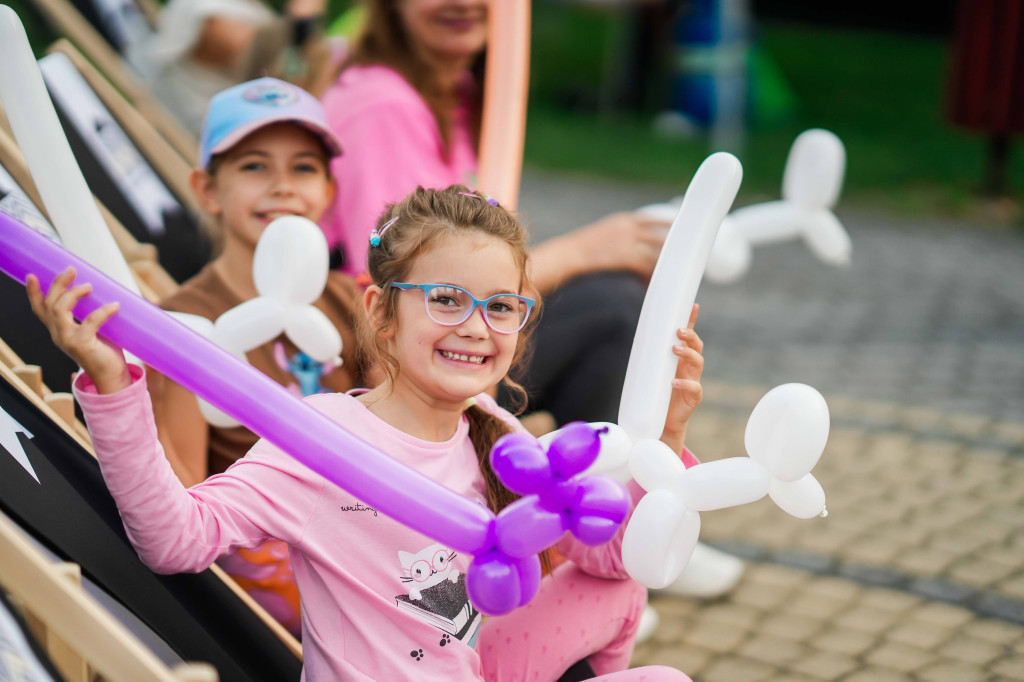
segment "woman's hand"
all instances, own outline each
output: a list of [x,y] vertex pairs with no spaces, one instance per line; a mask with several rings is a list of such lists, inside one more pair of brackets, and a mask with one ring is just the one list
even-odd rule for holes
[[678,358],[676,374],[672,381],[672,393],[666,417],[666,421],[661,440],[672,448],[678,454],[682,454],[688,421],[702,400],[702,387],[700,380],[704,364],[703,343],[694,330],[694,326],[699,312],[699,305],[694,304],[687,328],[677,330],[677,336],[681,343],[673,346],[673,352]]
[[73,267],[69,267],[55,278],[44,297],[38,278],[32,274],[27,277],[27,291],[32,310],[48,329],[55,345],[67,354],[89,375],[99,393],[112,393],[127,387],[131,382],[123,352],[97,335],[99,327],[119,310],[119,302],[109,303],[92,312],[80,324],[73,318],[72,311],[78,301],[92,292],[92,285],[87,283],[68,287],[77,275]]
[[531,250],[531,282],[542,293],[552,290],[571,278],[585,274],[604,271],[629,271],[648,281],[651,277],[669,228],[669,223],[644,217],[636,213],[616,213],[562,236],[544,242]]

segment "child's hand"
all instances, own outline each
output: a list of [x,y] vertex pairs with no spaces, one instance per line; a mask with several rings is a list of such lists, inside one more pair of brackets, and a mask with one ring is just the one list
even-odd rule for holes
[[675,376],[672,380],[672,393],[666,417],[666,421],[661,440],[672,448],[678,455],[683,451],[688,420],[702,400],[702,387],[700,381],[704,363],[704,359],[702,355],[703,343],[694,330],[694,326],[699,312],[699,305],[694,304],[687,328],[677,330],[677,336],[681,343],[672,347],[674,354],[679,358]]
[[77,302],[91,292],[92,286],[87,283],[67,288],[77,275],[74,269],[70,267],[56,277],[44,298],[38,278],[29,274],[26,284],[29,299],[33,311],[47,327],[55,344],[75,361],[92,379],[99,393],[112,393],[127,387],[131,382],[123,352],[115,346],[97,336],[97,329],[119,309],[119,303],[112,302],[92,312],[80,324],[76,322],[71,312]]

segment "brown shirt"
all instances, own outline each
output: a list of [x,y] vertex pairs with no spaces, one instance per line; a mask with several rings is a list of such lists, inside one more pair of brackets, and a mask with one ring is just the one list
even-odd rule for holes
[[[353,278],[333,270],[329,275],[324,294],[313,304],[325,313],[341,334],[343,342],[342,356],[343,364],[320,379],[326,390],[343,392],[362,384],[362,374],[357,366],[355,324],[361,313],[361,291]],[[182,285],[176,293],[161,303],[161,307],[170,311],[194,314],[213,320],[228,310],[244,302],[226,283],[211,265],[207,265],[202,271]],[[246,454],[259,437],[244,427],[224,428],[209,426],[208,475],[219,473]],[[249,363],[285,387],[299,383],[292,374],[279,367],[274,357],[274,344],[281,341],[288,357],[297,352],[297,348],[282,334],[276,339],[246,353]]]

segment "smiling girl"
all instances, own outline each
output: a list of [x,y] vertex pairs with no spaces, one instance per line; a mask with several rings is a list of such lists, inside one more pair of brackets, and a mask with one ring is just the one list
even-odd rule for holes
[[[29,299],[59,345],[86,370],[74,383],[105,477],[137,552],[150,567],[163,573],[201,570],[227,552],[277,538],[289,544],[301,593],[305,675],[307,680],[555,680],[581,658],[607,680],[687,680],[684,674],[665,668],[626,670],[646,592],[626,575],[621,562],[621,533],[605,546],[587,547],[568,534],[554,546],[567,559],[545,578],[532,604],[484,623],[466,597],[465,576],[470,559],[387,517],[262,440],[224,473],[186,490],[171,472],[155,439],[143,373],[127,367],[120,350],[98,340],[96,330],[117,308],[110,304],[77,324],[69,311],[89,290],[88,284],[67,288],[74,274],[59,275],[44,297],[35,278],[29,279]],[[362,334],[367,354],[382,365],[386,377],[377,388],[357,396],[337,392],[307,398],[308,403],[362,439],[446,487],[497,512],[515,499],[491,470],[488,454],[498,436],[523,429],[484,392],[497,381],[509,382],[507,374],[525,347],[539,304],[528,296],[526,235],[511,213],[460,186],[438,191],[420,189],[382,216],[371,238],[370,284],[363,297],[366,319]],[[663,440],[682,454],[681,434],[700,399],[701,342],[690,327],[679,331],[679,362]]]

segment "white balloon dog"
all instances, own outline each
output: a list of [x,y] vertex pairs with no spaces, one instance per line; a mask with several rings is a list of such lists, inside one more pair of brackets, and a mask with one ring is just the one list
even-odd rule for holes
[[[334,362],[339,365],[343,338],[324,313],[313,305],[325,288],[329,271],[329,256],[327,242],[320,228],[310,220],[297,216],[284,216],[270,223],[261,236],[255,250],[253,272],[255,287],[260,295],[225,312],[213,323],[204,335],[245,361],[245,353],[274,339],[283,333],[305,354],[321,363]],[[209,423],[222,427],[238,426],[238,422],[200,399],[200,411]]]
[[[843,144],[836,135],[824,129],[810,129],[798,136],[792,146],[785,165],[781,200],[757,204],[734,210],[722,223],[704,271],[705,278],[715,283],[726,283],[738,280],[748,271],[752,258],[752,247],[756,245],[802,237],[812,252],[826,263],[841,267],[850,264],[852,246],[848,234],[832,211],[839,197],[845,169],[845,152]],[[637,212],[654,217],[670,218],[678,208],[678,201],[641,207]]]

